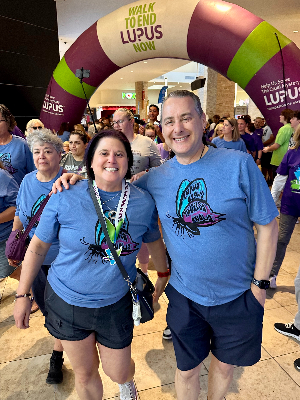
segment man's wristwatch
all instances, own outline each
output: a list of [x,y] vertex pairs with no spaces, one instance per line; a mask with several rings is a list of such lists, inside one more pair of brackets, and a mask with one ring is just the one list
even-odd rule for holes
[[269,288],[270,286],[270,281],[268,280],[257,280],[254,278],[253,277],[252,283],[261,289],[265,289],[265,290]]

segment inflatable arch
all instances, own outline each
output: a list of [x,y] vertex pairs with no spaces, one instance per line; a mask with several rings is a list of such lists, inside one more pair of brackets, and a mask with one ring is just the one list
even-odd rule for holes
[[[69,49],[56,68],[50,81],[45,97],[40,117],[46,126],[57,130],[62,122],[68,121],[72,124],[78,122],[78,116],[83,114],[86,104],[79,79],[75,77],[75,71],[81,67],[91,70],[90,78],[84,80],[84,88],[89,99],[99,85],[112,74],[123,67],[136,62],[152,58],[176,58],[198,62],[210,67],[240,85],[250,96],[267,120],[274,131],[280,127],[279,114],[285,107],[285,87],[288,108],[300,110],[300,51],[294,43],[265,21],[239,6],[219,0],[187,0],[183,1],[165,0],[157,0],[153,2],[136,2],[122,7],[100,19],[84,32]],[[275,32],[280,42],[285,68],[285,86],[283,79],[282,58]]]

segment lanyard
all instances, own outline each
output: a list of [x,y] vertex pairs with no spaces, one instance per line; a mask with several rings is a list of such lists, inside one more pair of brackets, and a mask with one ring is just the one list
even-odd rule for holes
[[102,214],[105,218],[105,222],[109,235],[110,239],[112,243],[116,243],[119,232],[125,219],[125,215],[129,199],[130,193],[130,188],[128,183],[122,180],[122,191],[119,202],[117,207],[116,216],[114,219],[114,226],[110,221],[105,215],[103,211],[101,200],[97,186],[95,181],[93,181],[93,188]]

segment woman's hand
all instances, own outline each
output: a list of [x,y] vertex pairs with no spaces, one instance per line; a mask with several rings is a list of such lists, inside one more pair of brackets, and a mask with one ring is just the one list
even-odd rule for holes
[[13,268],[17,268],[20,264],[21,262],[17,260],[8,259],[8,261],[9,265],[15,267]]
[[14,317],[16,325],[17,328],[21,329],[25,329],[29,328],[29,320],[31,309],[31,301],[29,297],[21,297],[17,299],[16,300],[14,310]]
[[264,147],[262,150],[265,154],[266,153],[269,151],[269,146]]
[[153,296],[153,300],[155,304],[156,301],[157,303],[160,296],[161,296],[164,291],[166,286],[168,282],[169,277],[165,277],[159,278],[158,276],[155,286],[155,290]]
[[54,182],[52,187],[52,191],[55,195],[57,192],[57,191],[62,192],[63,190],[63,186],[67,191],[69,188],[69,184],[73,185],[78,181],[84,179],[84,178],[77,174],[73,173],[64,173],[63,175]]

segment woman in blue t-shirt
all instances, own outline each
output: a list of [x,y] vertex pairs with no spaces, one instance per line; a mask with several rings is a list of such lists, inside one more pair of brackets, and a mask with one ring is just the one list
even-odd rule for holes
[[12,176],[5,170],[3,165],[0,160],[0,183],[1,181],[0,190],[0,280],[10,275],[14,272],[15,268],[9,265],[8,261],[5,255],[5,249],[6,241],[11,233],[16,206],[16,200],[19,188],[19,186]]
[[[14,232],[17,228],[21,231],[27,227],[31,219],[37,212],[43,201],[51,190],[53,183],[62,173],[63,169],[60,165],[63,144],[61,140],[48,129],[41,128],[28,135],[27,139],[29,147],[33,155],[34,164],[37,169],[24,177],[19,190],[16,203],[17,206],[12,229]],[[43,262],[43,264],[32,284],[32,291],[35,300],[32,305],[31,312],[32,313],[40,309],[44,315],[45,311],[44,295],[48,271],[51,264],[58,254],[59,246],[59,240],[55,238]],[[50,361],[50,369],[47,377],[46,382],[50,384],[58,384],[62,382],[63,378],[62,372],[63,356],[63,349],[59,340],[56,339],[53,352]],[[12,269],[19,267],[19,261],[9,260]],[[14,272],[13,277],[19,280],[22,266]],[[32,238],[39,223],[39,220],[29,233],[29,238]]]
[[[26,295],[54,238],[59,235],[59,252],[49,271],[45,294],[46,314],[46,326],[50,333],[61,341],[74,369],[76,389],[80,398],[101,399],[103,390],[98,370],[99,365],[98,350],[104,372],[120,386],[120,399],[136,399],[136,391],[133,380],[135,366],[131,356],[131,342],[133,337],[132,300],[128,285],[110,253],[89,190],[88,181],[82,180],[68,190],[52,195],[44,210],[39,224],[28,248],[23,264],[14,315],[17,327],[23,329],[28,328],[30,305]],[[101,210],[104,215],[110,238],[132,282],[136,276],[135,260],[142,241],[147,243],[158,272],[154,300],[158,299],[164,289],[168,279],[168,274],[164,245],[159,232],[154,201],[148,193],[130,184],[126,183],[125,179],[129,179],[133,158],[129,141],[122,133],[112,130],[105,130],[94,136],[87,151],[86,158],[86,168]]]
[[286,250],[293,232],[295,226],[300,216],[300,124],[294,134],[295,147],[287,151],[281,163],[277,169],[277,174],[274,180],[271,191],[273,198],[276,203],[283,189],[283,193],[281,203],[280,216],[279,231],[276,255],[270,275],[270,287],[275,289],[277,286],[275,281],[285,256]]
[[229,119],[224,119],[223,125],[222,134],[217,137],[216,137],[211,141],[219,148],[225,148],[239,150],[244,152],[248,152],[247,151],[244,141],[240,138],[237,122],[234,118],[227,118]]

